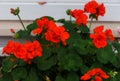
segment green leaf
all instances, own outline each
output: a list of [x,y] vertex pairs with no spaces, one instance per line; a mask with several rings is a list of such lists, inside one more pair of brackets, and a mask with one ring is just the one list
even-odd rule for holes
[[46,59],[50,57],[52,54],[53,48],[51,47],[46,48],[48,47],[41,47],[43,48],[42,57],[40,58],[45,59]]
[[118,70],[118,73],[115,77],[116,81],[120,81],[120,74]]
[[102,49],[99,49],[97,54],[97,58],[100,62],[105,64],[111,61],[112,58],[113,60],[114,54],[112,50],[112,47],[109,45],[108,45]]
[[120,49],[118,48],[120,48],[120,44],[116,42],[113,42],[112,44],[115,50],[118,54],[120,53]]
[[2,76],[0,79],[0,81],[13,81],[11,74],[12,73],[7,73],[3,75]]
[[33,23],[28,25],[27,28],[28,33],[31,34],[32,30],[35,30],[33,29],[37,28],[36,22],[34,21]]
[[54,22],[54,18],[50,16],[45,16],[43,17],[50,19],[48,20],[53,20]]
[[70,21],[67,21],[63,23],[64,25],[63,26],[68,30],[72,30],[73,32],[74,28],[75,30],[76,24]]
[[65,23],[66,22],[65,19],[60,19],[56,21],[60,23]]
[[13,80],[19,80],[23,79],[27,77],[27,73],[26,69],[22,67],[17,67],[19,68],[15,68],[12,72],[11,75],[12,73]]
[[80,27],[78,27],[81,32],[84,33],[89,33],[90,30],[89,29],[86,25],[80,25]]
[[17,33],[16,31],[15,38],[21,39],[22,38],[26,38],[28,36],[28,32],[24,30],[19,30]]
[[21,81],[42,81],[38,78],[40,77],[36,74],[38,73],[35,68],[31,68],[29,71],[29,72],[26,78]]
[[[70,33],[70,37],[67,41],[67,44],[70,45],[77,41],[78,40],[80,40],[80,36],[78,32],[77,34],[77,32],[73,30],[73,31],[68,32]],[[79,38],[78,39],[78,37],[79,37]]]
[[59,64],[60,68],[63,68],[64,70],[73,71],[77,71],[79,68],[80,70],[80,68],[82,65],[82,61],[81,57],[76,54],[67,54],[61,59]]
[[85,40],[78,38],[80,39],[75,39],[73,43],[72,45],[71,43],[71,46],[74,50],[75,48],[75,52],[76,50],[80,55],[84,55],[88,54],[89,50],[85,50],[90,48],[87,48],[88,44],[87,42],[89,41]]
[[27,62],[22,61],[24,60],[18,59],[16,61],[18,66],[21,66],[19,67],[27,65]]
[[34,61],[37,65],[37,66],[39,69],[44,71],[49,69],[54,65],[56,64],[56,58],[55,60],[54,56],[51,57],[47,59],[43,59],[39,58],[39,57],[34,60]]
[[2,63],[2,69],[4,72],[8,72],[16,63],[11,61],[12,57],[9,57],[9,56],[5,58]]
[[75,73],[69,73],[67,76],[67,81],[79,81],[79,76]]
[[55,81],[66,81],[65,78],[64,79],[61,75],[57,75],[55,79]]
[[81,68],[81,73],[84,74],[90,69],[85,65],[84,64]]
[[57,55],[57,59],[60,60],[65,56],[63,55],[66,55],[68,51],[68,48],[63,46],[58,47],[60,48],[56,48]]

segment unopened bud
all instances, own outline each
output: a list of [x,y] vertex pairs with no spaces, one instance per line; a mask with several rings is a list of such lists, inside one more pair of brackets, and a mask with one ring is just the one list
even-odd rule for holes
[[10,10],[10,12],[14,15],[18,15],[20,11],[18,6],[17,8],[13,9],[12,7]]
[[71,15],[70,14],[71,9],[69,9],[66,11],[67,15]]
[[12,29],[10,29],[11,33],[15,33],[14,29],[10,28]]

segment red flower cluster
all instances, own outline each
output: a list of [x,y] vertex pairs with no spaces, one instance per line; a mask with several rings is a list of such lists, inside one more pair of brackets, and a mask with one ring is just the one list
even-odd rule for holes
[[44,36],[46,40],[52,42],[53,43],[57,43],[62,42],[63,45],[66,46],[66,40],[70,37],[68,32],[64,30],[66,29],[62,26],[58,26],[55,24],[56,23],[51,20],[46,19],[48,18],[41,18],[43,19],[38,19],[36,22],[38,26],[34,31],[33,29],[33,34],[40,34],[44,29],[44,33],[43,31],[44,35],[43,38]]
[[106,46],[107,44],[107,37],[110,41],[114,41],[114,37],[111,30],[109,29],[108,29],[104,32],[103,33],[104,26],[99,26],[94,29],[94,34],[90,34],[90,38],[94,40],[92,41],[94,45],[98,48],[102,48]]
[[26,44],[22,44],[18,42],[13,42],[11,39],[10,42],[9,40],[7,44],[3,49],[3,53],[5,53],[9,55],[13,55],[17,58],[22,59],[24,61],[29,63],[31,59],[32,60],[34,57],[38,56],[42,56],[42,49],[40,44],[38,41],[28,42],[24,43]]
[[82,24],[86,25],[87,24],[87,20],[88,18],[86,14],[85,15],[83,10],[79,10],[75,9],[76,10],[71,11],[73,10],[70,11],[70,15],[74,17],[76,20],[76,22],[78,25]]
[[37,19],[36,23],[38,27],[37,28],[33,30],[33,34],[41,34],[43,30],[49,21],[47,18],[43,17],[41,19]]
[[98,19],[98,16],[104,16],[105,12],[105,8],[103,2],[102,4],[98,4],[95,0],[93,0],[89,2],[85,5],[84,10],[86,12],[90,13],[90,14],[95,16],[96,19]]
[[[90,81],[102,81],[102,78],[107,79],[110,77],[100,68],[95,68],[91,70],[90,70],[81,77],[80,79],[85,81],[86,80],[93,79]],[[94,78],[94,79],[91,78],[95,77]]]

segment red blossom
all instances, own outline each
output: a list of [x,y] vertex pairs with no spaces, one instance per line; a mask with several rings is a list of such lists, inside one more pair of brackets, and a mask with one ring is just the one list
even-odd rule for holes
[[97,12],[98,3],[94,0],[91,1],[86,4],[85,3],[84,10],[84,11],[89,13],[94,14]]
[[94,28],[94,33],[99,33],[103,32],[104,26],[100,25],[102,26],[98,26]]
[[76,10],[70,11],[70,15],[74,17],[76,19],[76,23],[79,25],[82,24],[86,25],[87,24],[87,20],[88,18],[86,14],[85,15],[83,10],[79,10],[75,9]]
[[105,29],[107,30],[103,31],[104,29],[104,26],[98,26],[94,28],[94,33],[92,34],[90,34],[90,38],[92,39],[92,43],[98,48],[104,48],[107,44],[107,37],[110,41],[114,41],[114,37],[111,30],[109,29]]
[[7,45],[3,48],[3,53],[12,54],[17,58],[21,59],[26,62],[31,63],[29,62],[37,56],[42,56],[42,50],[41,46],[39,42],[35,40],[36,41],[31,42],[27,42],[24,44],[19,43],[17,42],[9,41]]
[[94,45],[98,48],[104,48],[107,44],[106,38],[107,39],[105,34],[103,33],[99,33],[97,34],[90,34],[90,38],[94,40],[92,41]]
[[33,34],[41,34],[43,31],[43,35],[47,41],[49,41],[53,43],[57,43],[62,42],[63,45],[66,46],[66,40],[70,37],[68,32],[64,30],[66,29],[62,26],[57,26],[55,22],[51,20],[46,19],[48,18],[43,17],[42,18],[37,20],[36,23],[38,27],[37,28],[33,30]]
[[57,27],[53,27],[53,29],[49,29],[45,32],[44,36],[45,34],[45,38],[47,41],[51,41],[53,43],[59,43],[61,41],[63,44],[64,45],[66,46],[66,42],[65,42],[69,37],[69,33],[65,31],[65,28],[61,26]]
[[103,3],[102,4],[98,4],[95,0],[93,0],[91,1],[86,4],[85,3],[84,10],[86,12],[91,14],[89,15],[91,15],[95,18],[97,19],[95,20],[98,20],[98,16],[104,16],[105,12],[105,7]]
[[109,40],[110,38],[110,41],[114,41],[115,39],[112,33],[111,29],[107,29],[105,32],[106,35]]
[[[91,70],[90,70],[81,77],[80,80],[85,80],[83,81],[93,79],[90,81],[102,81],[102,78],[107,79],[110,77],[100,68],[95,68]],[[91,78],[95,77],[94,78],[94,79]]]

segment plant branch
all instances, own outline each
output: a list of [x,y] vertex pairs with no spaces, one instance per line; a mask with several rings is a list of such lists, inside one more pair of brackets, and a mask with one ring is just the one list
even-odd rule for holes
[[90,21],[89,28],[90,29],[92,25],[93,17],[92,17]]
[[20,16],[19,15],[18,13],[17,17],[18,15],[19,20],[23,27],[26,32],[26,29],[24,25]]

